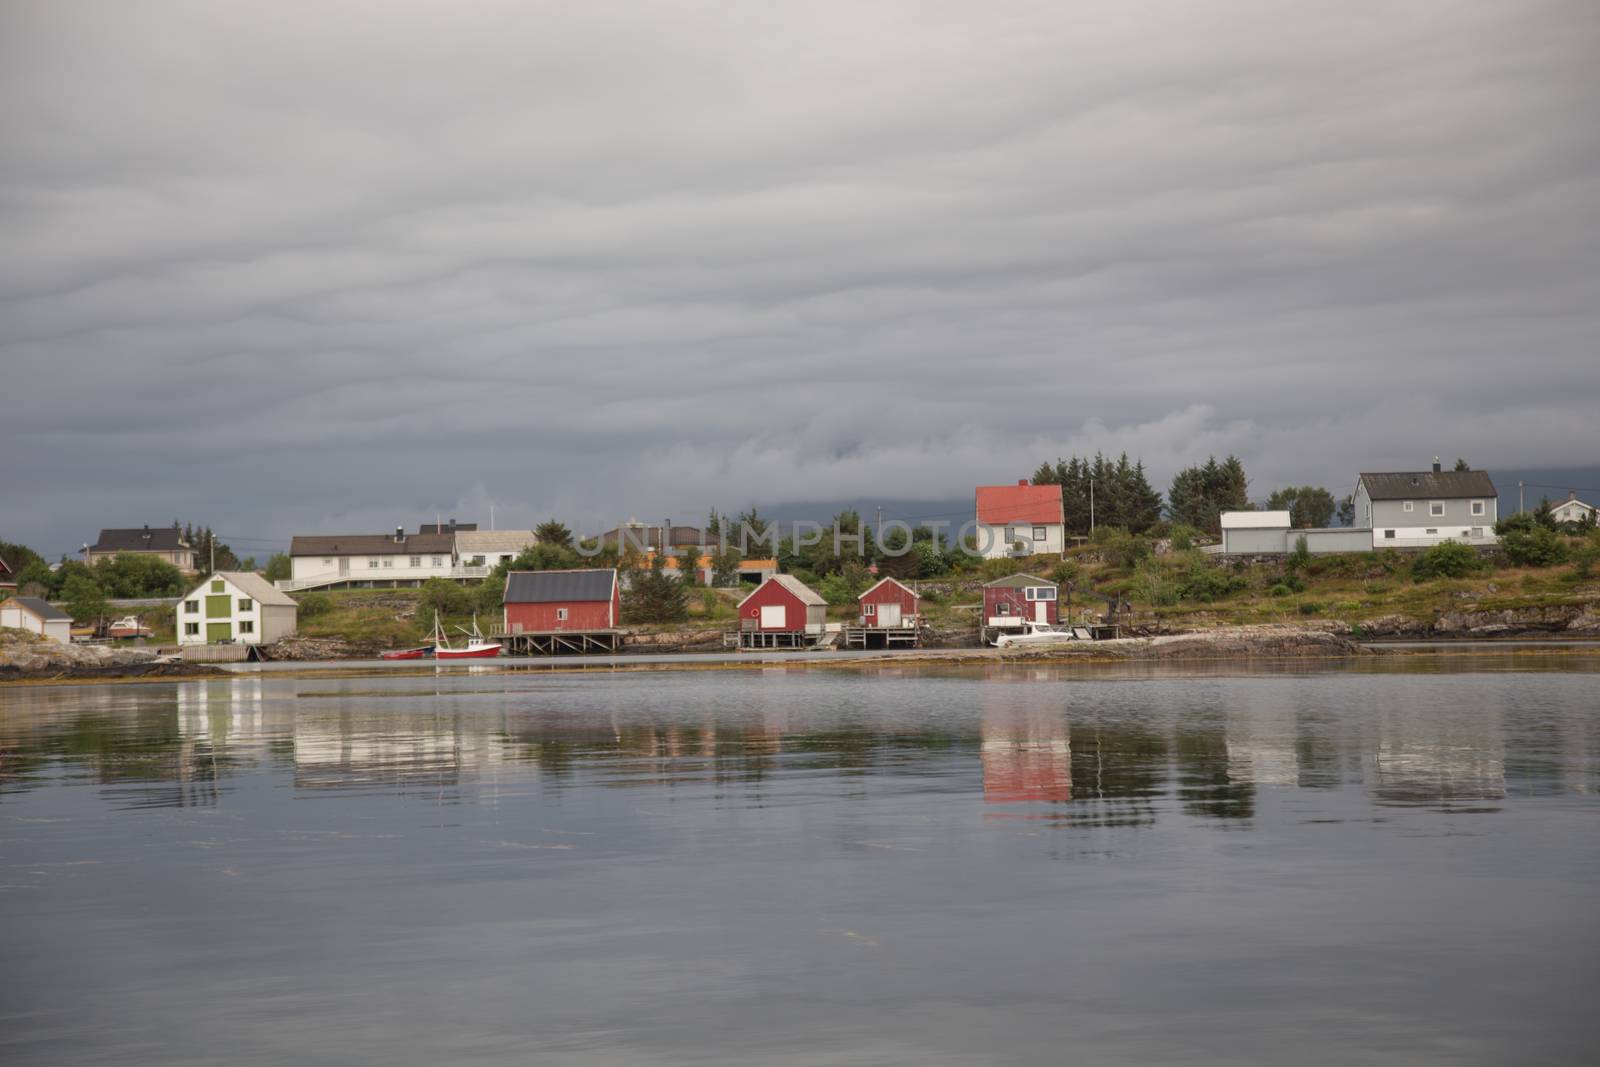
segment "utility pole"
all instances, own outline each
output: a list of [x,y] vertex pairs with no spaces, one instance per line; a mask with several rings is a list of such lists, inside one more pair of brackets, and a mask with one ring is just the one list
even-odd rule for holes
[[490,514],[490,521],[491,531],[495,531],[495,505],[491,502],[489,506]]
[[881,545],[882,537],[882,528],[883,524],[882,513],[882,506],[877,506],[877,521],[876,525],[877,531],[877,540]]
[[209,563],[209,570],[213,575],[215,572],[215,536],[208,531]]
[[1090,536],[1093,536],[1095,525],[1095,508],[1094,485],[1094,478],[1090,477],[1089,481],[1090,497]]
[[1521,513],[1524,509],[1524,498],[1523,491],[1524,483],[1520,479],[1518,483],[1519,493],[1519,503],[1518,512]]

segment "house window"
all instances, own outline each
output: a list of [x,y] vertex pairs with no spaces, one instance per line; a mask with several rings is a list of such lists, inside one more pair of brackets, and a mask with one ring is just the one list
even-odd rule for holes
[[443,565],[442,557],[438,556],[433,556],[431,559],[431,565],[436,568]]
[[253,620],[241,620],[238,624],[238,632],[242,634],[254,633],[254,624]]
[[1485,502],[1481,500],[1475,500],[1471,502],[1471,515],[1478,517],[1484,516],[1486,513]]
[[248,598],[239,598],[238,603],[238,612],[243,613],[252,611],[254,606],[252,599]]
[[996,612],[996,616],[1009,616],[1011,613],[1011,604],[1007,601],[1002,601],[997,605]]
[[384,557],[382,561],[383,568],[392,568],[394,563],[393,557]]
[[1429,505],[1429,513],[1431,517],[1442,517],[1445,513],[1445,504],[1441,501],[1431,501]]
[[1385,539],[1394,539],[1396,536],[1396,531],[1392,529],[1385,530],[1383,535]]
[[868,616],[875,616],[876,612],[876,605],[872,603],[868,603],[863,606],[863,615]]
[[1414,502],[1408,500],[1403,503],[1403,511],[1407,513],[1413,512],[1414,508]]
[[1437,536],[1438,532],[1437,528],[1429,528],[1424,531],[1427,536]]
[[199,632],[199,622],[190,622],[184,624],[184,632],[186,636],[198,636]]
[[369,557],[368,564],[369,569],[378,569],[380,564],[378,559]]
[[1037,525],[1033,527],[1033,540],[1037,542],[1046,540],[1046,527]]
[[556,608],[556,617],[558,621],[566,621],[568,618],[568,608]]
[[185,613],[190,614],[197,614],[200,609],[200,604],[198,600],[189,600],[185,602]]
[[420,568],[422,564],[420,556],[411,556],[409,562],[409,566],[412,568]]
[[1056,601],[1056,590],[1051,587],[1026,587],[1025,592],[1025,599],[1030,602],[1037,601]]
[[331,558],[323,558],[321,561],[322,566],[332,566],[335,561]]
[[1484,535],[1484,529],[1481,527],[1472,527],[1469,536],[1474,539],[1481,539]]

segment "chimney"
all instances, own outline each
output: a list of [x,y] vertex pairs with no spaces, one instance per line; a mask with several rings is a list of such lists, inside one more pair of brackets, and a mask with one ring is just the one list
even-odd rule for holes
[[405,539],[403,526],[397,526],[395,532],[395,543],[403,543]]
[[1016,485],[1023,487],[1028,486],[1030,483],[1028,479],[1019,479]]
[[449,522],[448,532],[453,535],[456,530],[457,520],[453,517]]
[[1433,460],[1432,471],[1436,474],[1442,472],[1440,457],[1435,456]]

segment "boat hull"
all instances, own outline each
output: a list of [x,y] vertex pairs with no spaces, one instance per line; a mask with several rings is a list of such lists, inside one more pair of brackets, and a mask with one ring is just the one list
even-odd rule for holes
[[425,646],[417,648],[384,652],[380,654],[380,658],[386,660],[408,660],[423,659],[434,652],[433,646]]
[[436,659],[441,660],[470,659],[483,659],[500,657],[502,649],[499,643],[483,645],[470,645],[463,649],[437,649],[434,654]]

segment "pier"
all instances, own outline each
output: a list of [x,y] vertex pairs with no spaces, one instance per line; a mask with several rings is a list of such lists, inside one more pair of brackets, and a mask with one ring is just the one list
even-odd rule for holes
[[505,655],[516,656],[546,656],[600,654],[617,654],[621,649],[625,631],[615,628],[589,630],[559,630],[504,632],[498,630],[488,635],[489,639],[499,642]]

